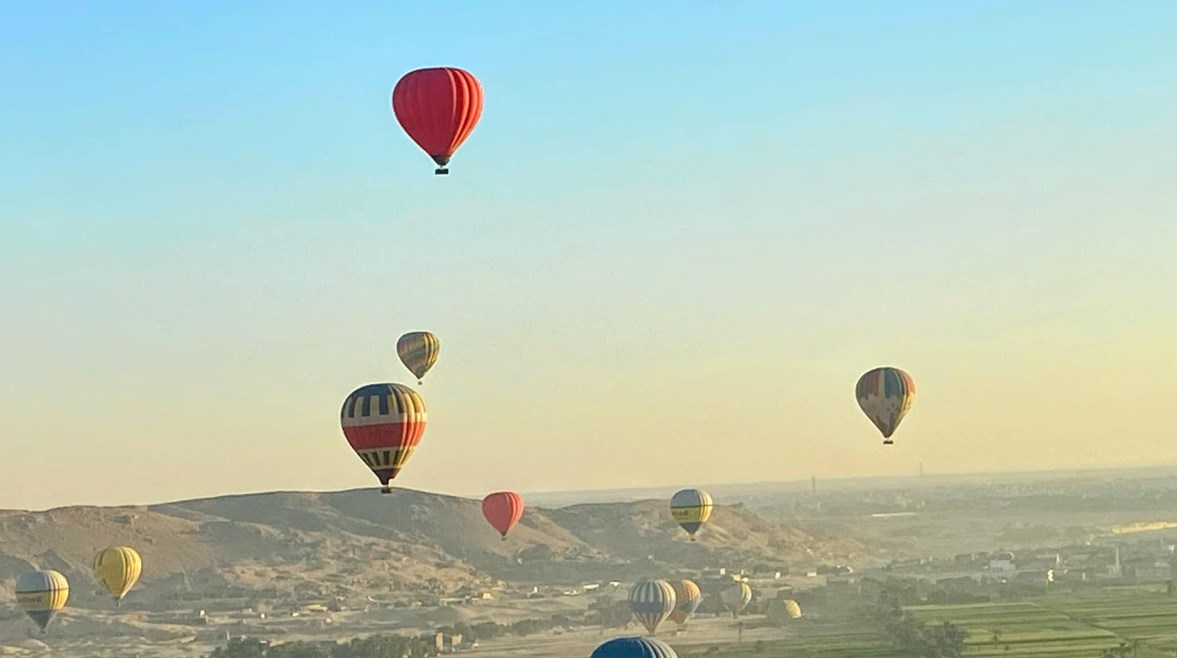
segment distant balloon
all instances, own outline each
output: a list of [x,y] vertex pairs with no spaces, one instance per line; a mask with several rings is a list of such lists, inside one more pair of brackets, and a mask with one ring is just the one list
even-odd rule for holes
[[651,637],[630,637],[612,639],[598,646],[589,658],[678,658],[676,652],[668,645],[659,639]]
[[672,621],[679,626],[683,626],[696,611],[702,601],[702,593],[697,584],[690,580],[684,579],[670,582],[676,597],[676,604],[674,609],[668,617]]
[[484,517],[501,535],[504,542],[508,531],[516,525],[521,518],[524,510],[524,502],[521,496],[514,492],[496,492],[488,495],[482,500],[482,509]]
[[674,609],[676,604],[675,592],[669,583],[663,580],[655,580],[643,579],[633,586],[629,594],[629,602],[635,618],[645,627],[650,634],[654,634],[659,624],[666,619]]
[[412,140],[440,166],[434,172],[441,175],[450,173],[446,167],[452,156],[468,137],[479,120],[483,109],[483,90],[477,79],[467,71],[450,67],[421,68],[410,72],[397,82],[392,95],[392,107],[397,120]]
[[69,589],[68,581],[61,573],[51,570],[22,573],[17,580],[15,591],[17,603],[39,627],[44,632],[47,626],[58,611],[64,607],[68,599]]
[[118,604],[139,579],[142,569],[142,562],[140,554],[132,548],[124,546],[117,546],[104,549],[96,554],[92,567],[94,577],[102,585]]
[[856,385],[856,398],[861,409],[876,426],[882,434],[886,446],[894,443],[890,438],[912,406],[915,398],[915,385],[910,375],[902,370],[891,367],[880,367],[869,371],[861,376]]
[[747,606],[750,602],[752,597],[752,590],[749,584],[744,582],[738,582],[721,593],[721,599],[726,608],[732,612],[733,617],[737,617]]
[[670,502],[670,508],[672,516],[689,535],[691,541],[696,541],[695,536],[700,527],[709,519],[713,508],[713,501],[709,494],[699,489],[683,489],[674,494]]
[[420,385],[424,376],[437,361],[440,349],[439,339],[432,333],[425,331],[407,333],[400,337],[397,343],[397,352],[402,362],[418,379]]
[[795,620],[802,618],[802,611],[798,603],[795,600],[789,599],[784,602],[787,613],[790,618]]
[[390,481],[397,476],[414,451],[423,436],[427,420],[425,406],[419,394],[410,387],[394,383],[364,385],[349,395],[341,410],[341,426],[347,440],[353,449],[378,478],[382,486],[382,493],[391,493]]

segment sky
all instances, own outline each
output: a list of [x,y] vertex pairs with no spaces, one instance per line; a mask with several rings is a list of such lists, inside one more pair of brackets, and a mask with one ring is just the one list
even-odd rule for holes
[[[394,352],[400,333],[428,328],[441,338],[441,358],[420,389],[429,411],[429,429],[396,485],[473,496],[500,489],[526,491],[668,486],[809,478],[1017,470],[1177,463],[1172,417],[1177,365],[1177,4],[1170,2],[660,2],[528,3],[46,2],[5,5],[0,40],[0,508],[143,503],[250,491],[354,488],[378,485],[339,431],[339,406],[355,387],[377,381],[413,382]],[[477,75],[486,92],[483,117],[443,178],[394,121],[388,97],[398,78],[413,68],[458,65]],[[857,406],[852,389],[860,373],[879,365],[901,366],[916,379],[916,404],[887,449]]]

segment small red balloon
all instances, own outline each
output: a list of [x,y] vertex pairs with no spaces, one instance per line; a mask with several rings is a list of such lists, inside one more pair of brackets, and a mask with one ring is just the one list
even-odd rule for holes
[[497,492],[487,495],[482,502],[482,510],[485,518],[502,536],[505,541],[508,531],[517,524],[524,512],[524,501],[519,494],[512,492]]
[[439,166],[435,173],[448,174],[446,166],[456,151],[469,136],[480,118],[483,107],[483,90],[477,79],[465,70],[449,67],[416,69],[403,76],[396,85],[392,94],[392,107],[398,122],[414,142],[418,144]]

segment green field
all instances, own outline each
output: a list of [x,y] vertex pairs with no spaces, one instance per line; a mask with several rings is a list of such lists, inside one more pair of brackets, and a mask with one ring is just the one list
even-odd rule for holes
[[949,621],[970,631],[966,656],[1041,656],[1045,658],[1083,658],[1100,656],[1103,650],[1125,643],[1138,642],[1139,656],[1167,655],[1177,648],[1177,599],[1169,598],[1156,586],[1110,588],[1062,595],[1048,595],[1028,602],[912,607],[908,609],[925,622]]
[[[1161,586],[1140,585],[1051,594],[1023,601],[957,605],[929,605],[906,608],[929,625],[945,621],[967,628],[970,634],[964,657],[1099,658],[1109,649],[1126,643],[1129,658],[1158,658],[1177,655],[1177,599],[1166,596]],[[716,655],[731,658],[911,658],[893,647],[880,631],[844,614],[819,620],[811,619],[792,627],[793,639],[762,643],[759,653],[753,643],[721,646],[718,653],[707,654],[705,645],[681,648],[680,656]],[[1130,650],[1135,642],[1137,653]]]

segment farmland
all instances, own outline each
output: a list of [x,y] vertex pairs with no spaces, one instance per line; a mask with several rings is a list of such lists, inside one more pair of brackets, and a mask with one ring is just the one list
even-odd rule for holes
[[[958,605],[923,605],[904,608],[929,626],[948,621],[969,631],[964,657],[1100,658],[1105,652],[1122,646],[1128,658],[1157,658],[1177,655],[1177,599],[1167,596],[1162,585],[1133,585],[1047,594],[1026,600]],[[833,617],[808,619],[791,627],[790,639],[722,645],[718,650],[703,644],[678,647],[680,656],[719,655],[734,658],[768,658],[788,656],[792,658],[912,658],[891,644],[881,629],[850,614]]]
[[966,656],[1038,656],[1052,658],[1076,658],[1101,655],[1103,651],[1124,643],[1130,647],[1136,642],[1138,655],[1171,655],[1177,648],[1177,599],[1166,596],[1161,586],[1140,585],[1046,595],[1029,601],[964,605],[915,606],[908,609],[926,623],[952,622],[970,631]]

